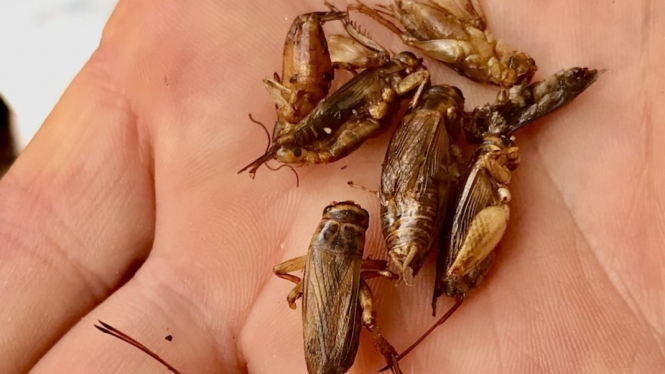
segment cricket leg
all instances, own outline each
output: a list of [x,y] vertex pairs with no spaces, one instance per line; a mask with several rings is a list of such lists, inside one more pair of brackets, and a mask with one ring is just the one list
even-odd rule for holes
[[378,191],[376,191],[364,186],[356,184],[352,181],[348,181],[347,183],[350,187],[362,190],[364,191],[378,196]]
[[287,301],[290,308],[294,310],[296,309],[296,306],[295,301],[301,297],[302,297],[303,293],[302,287],[302,281],[301,281],[296,284],[296,285],[291,291],[287,297]]
[[335,34],[327,37],[327,39],[331,60],[336,68],[348,70],[355,75],[357,74],[356,70],[373,67],[378,67],[386,63],[390,55],[386,52],[381,52],[373,51],[349,36],[343,35]]
[[[467,41],[452,39],[434,39],[436,40],[418,41],[411,41],[410,46],[420,49],[433,58],[448,64],[455,64],[460,62],[469,56],[472,56],[473,48]],[[472,61],[473,57],[469,60]]]
[[[397,357],[397,361],[402,359],[409,353],[414,349],[427,337],[439,326],[446,322],[456,311],[462,304],[464,300],[464,295],[462,295],[457,297],[455,303],[437,322],[426,331],[423,335]],[[379,370],[380,371],[384,371],[391,367],[389,365]]]
[[290,281],[297,284],[301,282],[301,279],[288,273],[295,271],[300,270],[304,268],[307,256],[301,256],[281,263],[275,266],[273,269],[274,274],[279,277]]
[[363,259],[361,265],[361,277],[365,280],[370,279],[381,276],[387,278],[391,280],[396,280],[400,277],[398,275],[386,269],[388,265],[387,261],[383,260]]
[[402,95],[418,87],[418,88],[411,102],[410,107],[414,109],[417,105],[420,97],[424,88],[430,80],[430,74],[428,70],[420,70],[406,77],[400,82],[396,88],[397,95]]
[[409,45],[409,42],[414,39],[408,35],[400,29],[393,23],[380,14],[378,11],[373,9],[359,1],[348,6],[347,9],[348,12],[356,11],[370,17],[389,30],[401,38],[405,44]]
[[360,280],[359,300],[362,311],[362,323],[365,328],[370,331],[377,347],[390,367],[393,373],[398,374],[402,373],[398,363],[398,353],[390,343],[382,336],[379,328],[376,323],[376,313],[373,307],[372,294],[371,290],[364,280]]
[[290,108],[293,112],[294,110],[288,100],[294,93],[289,89],[283,86],[280,82],[269,78],[265,78],[263,82],[266,89],[277,106],[279,110],[285,110],[281,108]]
[[292,309],[296,309],[295,301],[302,296],[302,281],[300,278],[287,273],[299,270],[304,268],[307,256],[300,256],[277,265],[272,269],[276,276],[290,281],[296,283],[296,286],[292,289],[287,297],[288,306]]
[[363,259],[361,263],[361,271],[370,270],[386,270],[388,266],[388,262],[384,260],[376,260],[368,258],[367,259]]
[[436,8],[440,8],[448,12],[458,19],[466,22],[481,30],[486,30],[486,21],[483,10],[478,0],[428,0],[426,1]]
[[374,119],[363,119],[343,125],[340,133],[333,142],[320,150],[301,150],[302,155],[304,155],[305,164],[320,164],[331,163],[340,159],[350,154],[357,149],[370,137],[381,128],[380,122]]

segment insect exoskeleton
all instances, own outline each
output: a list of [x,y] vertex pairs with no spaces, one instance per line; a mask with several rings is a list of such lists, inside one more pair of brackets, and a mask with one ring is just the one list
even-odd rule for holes
[[461,91],[454,86],[438,85],[425,89],[417,106],[409,111],[401,121],[390,141],[383,164],[379,197],[381,205],[382,230],[390,258],[400,271],[402,277],[409,266],[417,274],[437,237],[458,177],[459,151],[454,144],[459,137],[464,107],[464,97]]
[[[442,62],[460,74],[480,83],[487,83],[507,88],[517,84],[529,83],[538,67],[535,62],[527,53],[515,51],[500,40],[496,40],[486,27],[486,20],[481,7],[477,0],[460,0],[431,0],[426,2],[414,0],[394,0],[390,6],[380,5],[373,9],[360,2],[350,5],[348,10],[361,12],[371,17],[400,37],[405,44],[420,50],[429,56]],[[395,20],[403,26],[403,31],[387,18]]]
[[379,68],[368,68],[351,79],[336,91],[321,101],[311,113],[305,118],[289,133],[275,140],[265,154],[244,168],[240,172],[249,169],[251,176],[264,163],[274,158],[285,164],[314,164],[331,163],[347,156],[357,149],[368,139],[376,135],[390,124],[393,113],[399,108],[399,104],[413,93],[411,106],[416,104],[424,87],[429,81],[429,73],[420,59],[410,52],[401,52]]
[[[378,276],[383,276],[393,280],[397,277],[386,269],[387,265],[385,261],[362,259],[365,241],[365,233],[369,224],[369,213],[358,205],[350,201],[333,203],[324,209],[322,218],[311,240],[307,255],[290,260],[275,266],[274,273],[279,277],[297,283],[287,298],[290,307],[295,308],[295,301],[302,296],[303,330],[306,362],[309,373],[326,374],[346,373],[355,360],[359,344],[360,325],[371,331],[377,347],[395,373],[401,373],[396,361],[397,354],[395,350],[381,334],[376,322],[371,291],[365,280]],[[302,280],[289,272],[305,269]]]
[[519,166],[519,150],[514,144],[516,131],[540,118],[561,108],[573,100],[595,82],[599,72],[586,68],[572,68],[559,72],[543,81],[512,88],[506,97],[500,97],[496,103],[478,108],[474,111],[471,123],[465,121],[468,141],[481,143],[459,182],[441,231],[432,306],[435,311],[438,298],[443,294],[456,299],[455,304],[422,336],[399,356],[399,360],[410,352],[438,326],[444,323],[459,307],[469,292],[483,280],[495,258],[495,249],[505,234],[510,216],[509,204],[511,196],[508,186],[512,177],[512,172]]

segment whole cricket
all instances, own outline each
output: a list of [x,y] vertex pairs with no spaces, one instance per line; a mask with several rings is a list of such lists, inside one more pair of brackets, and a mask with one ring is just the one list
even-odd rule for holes
[[[365,280],[379,276],[396,279],[396,275],[386,270],[387,262],[378,260],[362,259],[365,242],[365,233],[369,224],[369,213],[352,201],[333,202],[324,209],[322,218],[312,238],[307,255],[295,258],[275,266],[274,272],[278,277],[297,283],[287,298],[290,307],[295,309],[295,301],[302,296],[303,333],[307,368],[310,374],[342,374],[347,372],[354,362],[358,350],[361,326],[371,332],[377,347],[384,356],[393,373],[402,373],[396,360],[397,352],[381,334],[377,323],[372,301],[372,293]],[[304,268],[303,279],[287,274]]]
[[273,133],[273,139],[277,139],[288,133],[313,110],[320,101],[327,96],[337,68],[352,70],[364,67],[380,66],[389,60],[389,56],[370,40],[353,28],[349,22],[344,22],[345,28],[349,34],[362,41],[361,44],[348,36],[335,34],[326,37],[322,25],[327,22],[346,19],[348,14],[330,6],[331,10],[327,12],[315,12],[303,14],[295,18],[287,34],[284,45],[282,75],[274,73],[274,77],[265,79],[264,84],[277,107],[277,120]]
[[[317,164],[334,162],[348,155],[357,149],[369,138],[376,135],[390,124],[392,116],[405,96],[415,91],[412,101],[412,107],[416,103],[424,87],[429,81],[429,73],[420,59],[410,52],[401,52],[378,67],[368,67],[348,81],[336,91],[318,102],[315,108],[298,123],[280,123],[272,144],[263,155],[239,171],[249,170],[250,176],[254,176],[257,169],[263,164],[273,159],[285,164]],[[379,56],[388,55],[386,51],[367,36],[355,28],[349,21],[344,20],[345,28],[356,43],[338,43],[336,55],[344,55],[347,61],[353,61],[353,65],[368,61],[372,64],[382,59],[378,57],[367,59],[365,55],[357,56],[354,52],[357,48],[358,43]]]
[[467,139],[479,140],[480,144],[458,187],[454,201],[448,212],[450,218],[444,226],[437,260],[436,275],[432,307],[435,312],[437,300],[443,294],[455,299],[455,305],[443,316],[420,338],[399,356],[399,360],[410,352],[438,326],[444,323],[462,303],[467,294],[480,283],[493,263],[496,254],[494,250],[501,240],[507,228],[510,212],[508,204],[512,199],[508,187],[513,171],[519,166],[519,149],[515,145],[514,132],[537,119],[557,110],[569,103],[596,81],[598,71],[585,68],[572,68],[557,73],[544,81],[534,83],[528,86],[511,90],[509,97],[501,99],[496,103],[476,108],[473,113],[475,120],[467,126]]
[[[492,84],[506,88],[520,84],[528,84],[537,69],[535,61],[526,53],[515,51],[503,42],[495,38],[486,27],[487,23],[481,7],[477,0],[430,0],[426,1],[408,0],[394,0],[390,6],[379,5],[373,9],[359,1],[349,6],[348,11],[358,11],[371,17],[400,37],[404,44],[420,50],[429,56],[442,62],[460,74],[477,82]],[[394,19],[403,26],[403,31],[388,19]]]
[[381,207],[382,230],[390,258],[400,271],[402,278],[409,267],[413,270],[413,275],[417,274],[436,239],[459,175],[458,168],[460,153],[455,144],[461,131],[464,109],[464,97],[461,91],[454,86],[438,85],[426,89],[416,107],[411,109],[404,117],[391,138],[383,163],[379,196]]

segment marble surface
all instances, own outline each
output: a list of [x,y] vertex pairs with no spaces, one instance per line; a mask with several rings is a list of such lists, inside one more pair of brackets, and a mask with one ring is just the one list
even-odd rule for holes
[[0,81],[0,91],[14,111],[14,125],[18,130],[19,143],[22,147],[33,137],[68,85],[98,45],[102,30],[117,1],[110,0],[0,0]]

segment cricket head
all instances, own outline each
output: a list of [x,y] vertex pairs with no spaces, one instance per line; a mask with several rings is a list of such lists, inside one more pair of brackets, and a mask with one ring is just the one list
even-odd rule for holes
[[394,57],[392,60],[400,64],[406,68],[406,73],[409,74],[424,69],[423,63],[423,59],[419,58],[411,52],[403,51]]
[[420,100],[420,107],[439,111],[444,113],[451,107],[463,110],[464,106],[465,98],[461,90],[454,86],[446,85],[435,85],[424,90],[424,91]]
[[508,62],[508,68],[505,72],[503,83],[506,88],[516,85],[525,85],[529,83],[535,74],[538,68],[534,59],[525,53],[521,52],[516,52],[509,57]]
[[324,209],[323,214],[323,219],[334,220],[343,223],[348,223],[357,225],[366,230],[369,225],[369,213],[359,205],[352,201],[343,201],[339,202],[333,202]]

